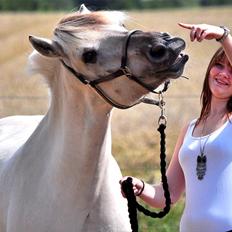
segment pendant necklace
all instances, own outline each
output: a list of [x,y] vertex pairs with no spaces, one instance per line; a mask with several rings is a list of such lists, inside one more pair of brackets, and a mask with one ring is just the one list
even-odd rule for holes
[[[210,134],[208,134],[202,147],[202,138],[203,136],[200,137],[200,153],[197,157],[197,161],[196,172],[198,179],[199,180],[203,180],[204,177],[206,173],[207,165],[207,158],[205,154],[204,155],[206,145],[208,140],[210,136]],[[205,127],[205,123],[202,130],[202,135]]]

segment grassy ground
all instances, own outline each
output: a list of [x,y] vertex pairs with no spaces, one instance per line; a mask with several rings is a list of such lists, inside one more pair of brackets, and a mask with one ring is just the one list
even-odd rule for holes
[[[189,77],[190,80],[179,79],[173,82],[166,96],[166,113],[168,117],[167,140],[167,153],[169,162],[177,136],[181,127],[188,121],[198,115],[199,111],[199,97],[204,74],[210,58],[216,49],[218,45],[215,41],[191,44],[189,40],[188,33],[177,26],[177,22],[198,23],[202,22],[219,25],[226,25],[231,28],[231,21],[232,7],[225,8],[214,8],[159,11],[129,12],[129,19],[126,25],[131,29],[137,28],[144,30],[167,31],[175,35],[183,37],[187,43],[187,47],[186,52],[190,54],[190,59],[186,67],[184,75]],[[32,34],[43,37],[51,37],[53,27],[58,20],[63,14],[61,13],[1,13],[0,18],[1,23],[0,38],[1,47],[0,58],[0,117],[18,114],[44,114],[48,106],[48,96],[46,87],[38,76],[29,77],[26,71],[26,65],[27,57],[32,50],[28,41],[28,35]],[[112,121],[113,139],[113,152],[120,165],[124,175],[135,175],[151,183],[159,182],[160,178],[159,173],[159,136],[156,130],[159,111],[158,107],[140,105],[126,111],[114,110]],[[171,213],[163,220],[146,218],[141,215],[139,216],[140,224],[140,231],[155,231],[159,232],[178,231],[178,226],[183,207],[183,199],[171,211]]]

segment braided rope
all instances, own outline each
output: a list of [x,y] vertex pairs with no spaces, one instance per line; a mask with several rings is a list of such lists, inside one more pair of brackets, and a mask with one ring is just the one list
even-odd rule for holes
[[137,204],[136,198],[133,191],[132,179],[133,178],[129,177],[122,183],[122,189],[127,199],[128,205],[129,218],[130,220],[132,232],[137,232],[138,230],[137,212],[136,208],[137,209],[145,215],[154,218],[161,218],[165,216],[170,211],[171,201],[169,189],[167,180],[166,171],[166,148],[165,150],[166,145],[165,138],[166,138],[165,134],[164,130],[165,132],[166,125],[161,123],[159,126],[158,130],[160,133],[160,163],[161,179],[164,191],[165,201],[165,206],[162,211],[158,212],[152,212],[148,210],[138,203]]
[[138,232],[138,224],[137,217],[136,198],[134,194],[133,189],[132,178],[130,177],[128,177],[127,180],[122,182],[122,189],[127,199],[128,204],[128,208],[129,218],[131,226],[132,232]]

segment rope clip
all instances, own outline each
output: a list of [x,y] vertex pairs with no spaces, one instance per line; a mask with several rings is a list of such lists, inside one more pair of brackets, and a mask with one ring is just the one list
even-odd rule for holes
[[160,108],[161,112],[158,122],[159,125],[164,124],[166,127],[167,121],[167,117],[165,115],[165,104],[164,97],[162,92],[159,92],[159,105],[158,105]]

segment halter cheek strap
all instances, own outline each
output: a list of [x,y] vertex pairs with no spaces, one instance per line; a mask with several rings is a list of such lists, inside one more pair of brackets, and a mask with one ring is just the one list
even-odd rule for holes
[[139,32],[139,30],[132,30],[127,34],[125,42],[123,46],[123,54],[121,60],[121,67],[116,71],[110,74],[91,81],[87,79],[84,75],[78,72],[77,72],[71,67],[65,63],[62,59],[60,60],[63,65],[67,69],[78,79],[85,85],[89,85],[94,88],[97,93],[106,101],[113,106],[120,109],[126,109],[138,104],[142,102],[152,104],[159,105],[159,102],[152,99],[143,98],[138,100],[138,101],[133,104],[129,105],[123,105],[115,101],[104,92],[98,85],[103,82],[110,81],[116,78],[121,76],[125,76],[130,79],[134,81],[150,92],[152,92],[158,94],[167,90],[169,83],[169,81],[165,82],[165,85],[162,91],[158,92],[154,91],[153,87],[147,84],[142,82],[139,78],[133,75],[127,65],[128,56],[127,52],[129,43],[131,36],[137,32]]

